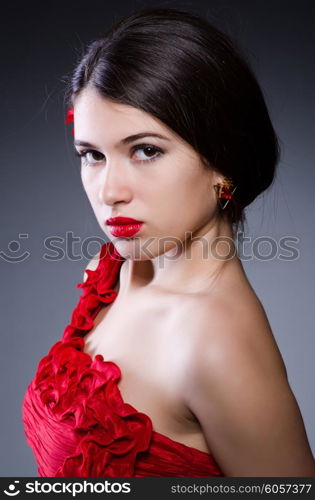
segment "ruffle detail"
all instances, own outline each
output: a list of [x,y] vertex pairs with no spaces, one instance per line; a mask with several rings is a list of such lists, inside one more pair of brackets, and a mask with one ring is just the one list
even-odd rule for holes
[[132,476],[137,454],[148,449],[151,440],[152,428],[150,420],[146,415],[136,411],[122,400],[117,384],[121,375],[119,367],[111,361],[104,362],[102,355],[96,355],[94,362],[89,355],[81,351],[83,344],[83,338],[75,338],[71,341],[59,342],[53,346],[49,353],[41,362],[34,383],[34,389],[38,394],[42,404],[56,424],[53,430],[57,433],[66,426],[68,437],[70,430],[77,445],[74,453],[67,457],[55,473],[55,477],[95,477],[104,475],[109,476]]
[[[85,282],[77,284],[77,288],[82,288],[83,292],[62,337],[40,361],[32,385],[32,389],[49,419],[49,432],[59,435],[59,444],[61,445],[66,434],[67,441],[66,446],[61,446],[59,450],[70,449],[69,440],[75,442],[75,449],[70,455],[63,457],[62,463],[52,476],[63,477],[133,476],[134,466],[138,453],[148,450],[152,434],[152,424],[150,418],[123,401],[117,384],[121,376],[120,368],[113,362],[104,360],[102,355],[97,355],[93,361],[91,356],[83,351],[84,345],[83,337],[94,325],[94,318],[104,303],[108,304],[115,300],[117,293],[114,289],[122,260],[111,242],[102,246],[97,270],[86,270],[88,276]],[[29,415],[26,409],[30,407],[30,400],[24,409],[23,418],[27,429]],[[42,464],[39,470],[41,475],[46,476],[45,468]],[[38,462],[43,462],[42,457],[37,455]],[[45,442],[45,435],[40,435],[40,439]],[[52,440],[46,439],[47,445]]]
[[87,280],[76,285],[83,290],[77,305],[72,314],[70,323],[66,326],[61,340],[54,344],[46,356],[39,362],[36,374],[27,389],[22,408],[22,416],[27,441],[32,448],[38,464],[38,474],[42,477],[121,477],[144,476],[219,476],[223,475],[211,455],[205,453],[177,442],[153,430],[151,418],[124,402],[118,387],[121,374],[119,366],[110,361],[105,361],[102,355],[96,355],[94,360],[84,350],[85,342],[83,338],[94,325],[94,319],[104,305],[113,302],[117,295],[116,286],[121,265],[124,260],[116,250],[112,242],[102,245],[97,270],[87,270]]

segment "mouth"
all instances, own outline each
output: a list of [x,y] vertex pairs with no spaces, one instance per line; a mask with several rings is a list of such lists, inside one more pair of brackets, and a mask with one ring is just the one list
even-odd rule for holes
[[106,225],[116,225],[135,224],[139,224],[144,222],[132,218],[124,217],[112,217],[114,218],[110,218],[105,221]]
[[144,223],[135,219],[124,217],[113,217],[115,218],[110,218],[105,221],[105,224],[109,226],[109,229],[112,235],[118,237],[130,237],[139,232],[141,228]]

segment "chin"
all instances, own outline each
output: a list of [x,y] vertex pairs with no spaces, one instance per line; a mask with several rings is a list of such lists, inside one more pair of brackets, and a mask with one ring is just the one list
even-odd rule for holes
[[167,252],[168,253],[167,258],[175,260],[178,255],[179,250],[173,241],[166,244],[162,242],[159,246],[159,238],[150,238],[149,241],[140,237],[136,238],[110,238],[116,249],[123,258],[140,261],[146,261],[151,260],[163,255]]
[[126,259],[137,260],[141,261],[148,260],[152,258],[150,250],[141,250],[143,243],[140,238],[127,238],[119,237],[115,238],[111,237],[110,239],[121,256]]

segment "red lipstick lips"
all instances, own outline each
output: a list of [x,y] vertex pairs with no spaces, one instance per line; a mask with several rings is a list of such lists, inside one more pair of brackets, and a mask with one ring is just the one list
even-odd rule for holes
[[124,217],[113,217],[115,218],[110,218],[105,221],[106,225],[110,225],[110,231],[113,236],[120,237],[130,237],[137,233],[141,229],[143,222],[135,219]]

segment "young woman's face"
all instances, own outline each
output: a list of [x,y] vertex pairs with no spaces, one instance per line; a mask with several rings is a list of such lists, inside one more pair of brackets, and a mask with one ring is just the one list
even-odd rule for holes
[[[182,243],[188,237],[194,237],[204,234],[214,215],[216,208],[216,200],[213,185],[221,179],[214,171],[204,167],[198,155],[191,146],[161,122],[142,110],[127,105],[115,103],[100,96],[92,89],[86,89],[75,100],[74,113],[75,147],[78,152],[85,155],[81,160],[81,173],[83,185],[100,227],[124,258],[135,258],[139,260],[145,260],[156,257]],[[143,222],[140,231],[130,237],[119,237],[112,234],[110,226],[106,225],[106,220],[118,216],[132,218]],[[143,137],[133,137],[139,134]]]

